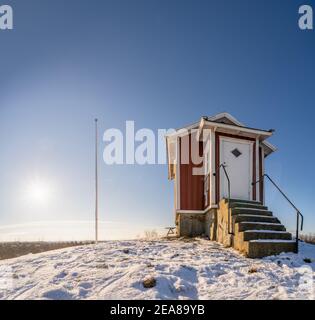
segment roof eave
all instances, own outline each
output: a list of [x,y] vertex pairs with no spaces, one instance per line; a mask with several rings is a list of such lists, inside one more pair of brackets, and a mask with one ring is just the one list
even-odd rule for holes
[[219,123],[216,122],[203,119],[204,123],[203,124],[203,128],[207,126],[209,127],[216,128],[220,128],[235,131],[246,133],[255,134],[253,135],[261,136],[267,138],[271,136],[272,136],[273,132],[264,130],[252,128],[241,126],[227,124]]

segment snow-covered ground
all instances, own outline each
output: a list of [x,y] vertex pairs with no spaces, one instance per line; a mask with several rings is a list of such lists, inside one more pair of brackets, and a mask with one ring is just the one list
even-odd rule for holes
[[[200,239],[195,239],[188,241],[181,240],[135,241],[113,241],[92,245],[64,249],[7,260],[0,261],[0,299],[314,299],[315,246],[302,243],[299,255],[287,254],[254,260],[245,258],[232,249],[223,247],[218,243]],[[156,286],[148,289],[143,287],[142,281],[150,276],[156,279]]]

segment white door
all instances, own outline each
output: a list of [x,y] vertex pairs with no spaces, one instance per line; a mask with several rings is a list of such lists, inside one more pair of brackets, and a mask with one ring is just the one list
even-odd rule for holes
[[[231,187],[231,198],[250,200],[252,199],[252,171],[253,165],[252,161],[253,157],[253,141],[222,137],[220,139],[220,164],[224,163],[226,166],[226,170],[229,176]],[[220,199],[224,197],[228,198],[228,185],[226,177],[222,168],[220,170]]]

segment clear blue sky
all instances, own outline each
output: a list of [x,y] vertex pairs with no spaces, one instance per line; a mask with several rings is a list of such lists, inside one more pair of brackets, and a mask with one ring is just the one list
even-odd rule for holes
[[[280,149],[267,160],[267,172],[275,178],[306,216],[306,231],[315,232],[314,200],[315,162],[314,140],[315,64],[315,31],[302,31],[298,29],[298,8],[305,1],[259,0],[190,1],[184,0],[123,0],[113,1],[44,0],[7,1],[14,9],[14,31],[0,31],[0,146],[0,239],[60,238],[93,237],[93,225],[84,223],[93,219],[93,118],[98,116],[102,131],[110,127],[123,128],[126,120],[135,120],[137,128],[147,127],[152,129],[178,127],[196,121],[202,116],[227,111],[249,126],[277,130],[271,141]],[[144,230],[173,224],[173,185],[167,179],[167,166],[107,166],[101,163],[101,184],[100,214],[103,221],[101,234],[103,238],[129,237]],[[35,206],[24,200],[24,192],[35,179],[45,182],[54,191],[49,203]],[[268,204],[289,228],[294,225],[293,212],[277,194],[267,189]],[[77,231],[85,227],[85,233]]]

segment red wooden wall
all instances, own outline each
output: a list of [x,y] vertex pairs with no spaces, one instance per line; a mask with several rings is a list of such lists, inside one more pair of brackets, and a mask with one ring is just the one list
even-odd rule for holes
[[[180,210],[204,210],[204,175],[193,175],[192,172],[194,167],[202,167],[202,162],[200,165],[196,165],[192,162],[191,153],[191,141],[192,137],[189,134],[189,163],[185,164],[181,163],[180,168]],[[202,156],[203,150],[203,143],[199,141],[199,155]],[[183,140],[188,138],[180,138],[180,153],[184,144]]]

